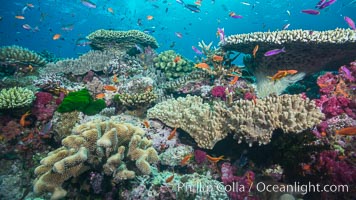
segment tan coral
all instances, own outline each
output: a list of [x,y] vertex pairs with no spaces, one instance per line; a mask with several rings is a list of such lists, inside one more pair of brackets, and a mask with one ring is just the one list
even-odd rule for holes
[[[135,171],[144,174],[150,174],[150,164],[158,161],[158,157],[157,152],[153,149],[150,141],[143,137],[144,131],[140,128],[127,123],[120,123],[113,121],[91,121],[74,127],[72,131],[73,135],[68,136],[62,140],[63,147],[49,153],[47,157],[41,160],[41,165],[35,169],[36,178],[33,190],[37,193],[52,192],[52,199],[58,199],[62,198],[66,195],[66,191],[61,186],[64,181],[77,176],[89,169],[96,166],[103,165],[105,175],[113,176],[114,182],[134,178],[136,174]],[[138,169],[134,171],[127,168],[125,163],[135,161]],[[136,152],[134,160],[130,156],[128,152],[126,156],[131,158],[125,159],[125,148]]]
[[239,100],[233,103],[231,107],[227,107],[220,103],[215,103],[212,108],[199,97],[188,96],[185,98],[172,99],[158,104],[148,111],[148,117],[160,120],[169,126],[181,128],[189,134],[197,143],[199,147],[203,148],[212,149],[216,143],[226,137],[229,132],[235,133],[235,138],[240,142],[244,140],[251,144],[254,142],[261,144],[265,144],[269,142],[273,131],[279,127],[285,132],[291,132],[298,133],[319,123],[323,117],[323,115],[313,102],[308,99],[304,99],[299,95],[282,95],[256,100],[256,105],[253,101],[243,100]]
[[154,118],[160,120],[169,126],[174,127],[180,128],[189,133],[194,139],[197,143],[199,147],[203,148],[212,149],[216,143],[227,136],[226,128],[224,125],[225,122],[224,113],[222,113],[221,106],[219,103],[215,103],[212,107],[207,103],[203,103],[203,99],[199,97],[195,96],[189,96],[189,95],[185,98],[171,99],[160,103],[151,109],[147,113],[148,118]]

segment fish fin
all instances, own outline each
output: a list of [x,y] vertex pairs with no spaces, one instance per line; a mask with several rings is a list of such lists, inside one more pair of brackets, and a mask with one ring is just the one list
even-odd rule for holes
[[285,48],[284,46],[281,50],[282,52],[286,52],[285,49]]

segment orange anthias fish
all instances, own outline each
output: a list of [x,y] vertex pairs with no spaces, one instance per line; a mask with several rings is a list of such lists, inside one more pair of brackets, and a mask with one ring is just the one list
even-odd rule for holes
[[107,85],[103,86],[103,88],[104,90],[116,92],[117,90],[118,89],[114,86],[110,85]]
[[150,124],[148,120],[144,120],[143,123],[145,127],[145,128],[149,128],[150,126]]
[[287,73],[292,75],[298,73],[298,71],[296,70],[287,70],[286,69]]
[[212,157],[208,155],[206,155],[207,159],[211,162],[216,163],[224,159],[224,156],[214,157]]
[[232,80],[228,83],[231,85],[234,85],[238,80],[239,78],[240,77],[235,75],[233,79],[234,80]]
[[56,34],[52,37],[53,40],[57,40],[62,36],[60,34]]
[[256,54],[259,48],[259,45],[256,45],[253,50],[252,53],[252,54],[255,59],[256,55]]
[[18,19],[24,20],[26,18],[24,16],[20,15],[16,15],[15,18]]
[[152,20],[154,17],[151,15],[149,15],[145,18],[148,20]]
[[182,165],[180,166],[185,166],[191,158],[193,155],[194,154],[189,154],[187,155],[182,159],[180,164]]
[[181,59],[181,57],[180,56],[176,56],[174,60],[175,63],[179,62]]
[[196,68],[205,69],[206,69],[210,70],[210,66],[208,64],[204,63],[199,63],[195,65]]
[[213,61],[218,62],[222,62],[224,58],[222,57],[224,56],[214,55],[213,57]]
[[343,128],[335,131],[336,134],[338,135],[351,136],[356,135],[356,126],[352,126],[352,127]]
[[272,81],[276,81],[281,79],[288,75],[287,71],[279,71],[271,77],[267,77],[270,78]]
[[194,2],[195,5],[200,6],[201,6],[201,4],[202,0],[198,0]]
[[30,115],[30,111],[27,111],[26,113],[22,115],[19,122],[22,127],[24,127],[30,125],[30,122],[26,121],[26,117]]
[[176,134],[177,127],[175,127],[171,132],[169,136],[168,135],[167,140],[170,140],[174,138]]
[[166,184],[167,183],[171,182],[174,178],[174,174],[172,175],[165,180]]
[[117,75],[115,74],[114,73],[112,80],[114,83],[117,83],[118,81]]
[[101,99],[105,98],[105,94],[103,93],[98,94],[96,95],[96,99]]

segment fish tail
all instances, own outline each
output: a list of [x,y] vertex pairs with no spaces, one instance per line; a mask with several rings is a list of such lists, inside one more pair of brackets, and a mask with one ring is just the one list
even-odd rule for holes
[[285,49],[285,48],[284,46],[281,50],[281,52],[286,52]]

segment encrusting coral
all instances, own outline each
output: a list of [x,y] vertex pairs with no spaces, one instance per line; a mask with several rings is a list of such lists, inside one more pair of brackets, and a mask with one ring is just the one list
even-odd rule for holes
[[6,89],[2,89],[0,92],[0,109],[5,109],[22,108],[28,106],[32,103],[35,98],[35,97],[34,93],[30,90],[25,88],[19,87],[11,87],[13,88]]
[[260,144],[265,144],[269,142],[273,131],[279,127],[285,132],[293,132],[298,133],[319,123],[323,117],[323,115],[313,102],[307,98],[305,99],[299,95],[284,95],[262,99],[258,99],[254,102],[249,100],[239,100],[233,103],[231,107],[227,107],[221,103],[214,102],[213,106],[203,102],[202,98],[188,95],[186,98],[171,99],[160,103],[148,110],[148,118],[158,119],[169,126],[180,128],[187,132],[197,143],[200,148],[212,149],[216,143],[226,137],[229,132],[235,132],[235,137],[240,142],[243,137],[251,146],[254,141]]
[[[46,192],[52,192],[51,200],[66,197],[66,192],[62,187],[63,182],[73,177],[78,176],[87,170],[97,166],[102,165],[105,174],[109,176],[113,176],[113,181],[117,183],[122,180],[131,179],[135,177],[137,173],[147,175],[151,173],[150,163],[156,163],[159,159],[157,153],[152,146],[152,142],[143,136],[145,132],[140,128],[127,123],[120,123],[109,120],[107,121],[91,121],[74,127],[72,131],[72,135],[68,136],[62,140],[62,147],[50,152],[47,157],[41,160],[41,165],[34,170],[37,177],[34,184],[34,189],[35,193],[40,194]],[[129,170],[125,163],[134,161],[137,169]]]
[[[252,58],[253,63],[244,63],[251,66],[253,71],[262,73],[268,76],[271,76],[279,70],[293,69],[308,74],[323,70],[334,69],[335,66],[340,66],[354,60],[356,51],[356,34],[354,30],[338,28],[334,30],[321,31],[299,30],[289,30],[266,32],[258,32],[243,34],[232,35],[226,38],[226,41],[222,42],[219,44],[222,49],[226,51],[230,50],[242,52],[251,55],[256,45],[259,45],[259,49],[254,59]],[[284,46],[285,52],[272,56],[263,56],[268,51],[274,49],[282,49]]]
[[158,44],[155,38],[143,32],[138,30],[119,31],[100,29],[93,32],[86,37],[91,41],[90,45],[92,49],[99,50],[113,49],[126,52],[133,48],[136,48],[135,44],[136,45],[144,47],[158,48]]

